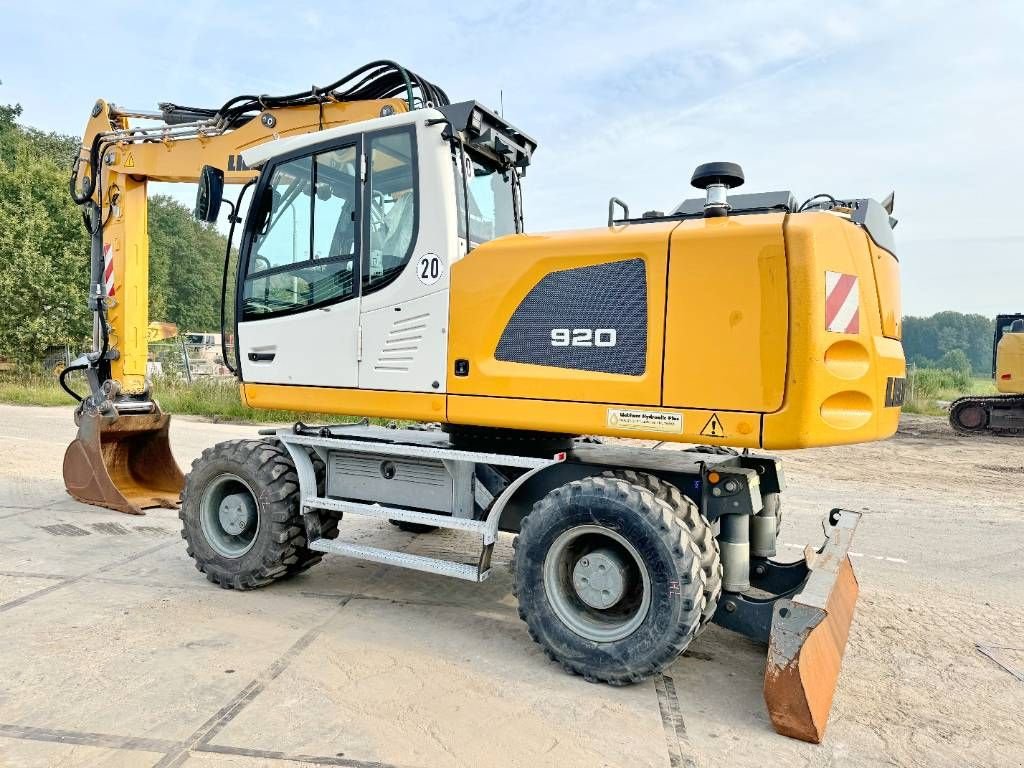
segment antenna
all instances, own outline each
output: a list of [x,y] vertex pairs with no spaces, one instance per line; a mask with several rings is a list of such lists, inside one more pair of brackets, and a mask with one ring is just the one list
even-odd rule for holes
[[503,98],[503,90],[499,88],[499,113],[502,118],[504,117]]

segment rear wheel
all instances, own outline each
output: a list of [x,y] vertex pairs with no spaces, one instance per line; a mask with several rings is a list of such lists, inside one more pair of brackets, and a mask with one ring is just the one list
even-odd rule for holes
[[711,524],[690,498],[683,495],[676,486],[662,480],[654,475],[633,470],[610,470],[603,473],[607,477],[616,477],[630,483],[647,489],[659,499],[668,504],[682,523],[689,531],[692,539],[700,552],[701,565],[705,578],[705,606],[701,620],[701,631],[710,622],[717,608],[718,601],[721,594],[723,573],[720,556],[720,549]]
[[705,580],[700,561],[700,552],[689,531],[669,505],[646,488],[617,478],[589,477],[562,485],[540,500],[522,522],[513,562],[514,592],[518,600],[520,617],[527,623],[531,637],[562,667],[589,680],[619,685],[638,682],[664,668],[684,650],[698,630],[705,603]]
[[194,462],[185,484],[179,516],[183,524],[182,537],[187,541],[187,553],[210,581],[225,588],[248,589],[263,586],[278,578],[305,570],[320,559],[320,554],[308,549],[303,521],[299,511],[297,475],[287,450],[278,443],[261,440],[236,440],[218,444],[208,449]]

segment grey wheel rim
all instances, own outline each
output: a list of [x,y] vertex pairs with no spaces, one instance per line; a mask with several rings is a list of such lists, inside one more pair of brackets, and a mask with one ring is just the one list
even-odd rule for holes
[[212,480],[203,493],[200,505],[200,520],[202,531],[207,542],[221,556],[232,559],[240,557],[250,550],[256,541],[259,529],[259,506],[251,487],[237,475],[225,473]]
[[620,534],[602,526],[581,525],[564,532],[553,542],[544,559],[543,580],[548,602],[559,619],[574,633],[594,642],[613,642],[629,636],[644,622],[650,606],[651,584],[647,568],[637,550]]

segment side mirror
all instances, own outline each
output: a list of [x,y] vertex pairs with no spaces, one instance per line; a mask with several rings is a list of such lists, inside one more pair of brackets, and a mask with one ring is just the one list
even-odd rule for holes
[[198,186],[194,216],[197,220],[213,224],[217,220],[223,196],[224,182],[224,174],[223,170],[205,164],[201,171]]

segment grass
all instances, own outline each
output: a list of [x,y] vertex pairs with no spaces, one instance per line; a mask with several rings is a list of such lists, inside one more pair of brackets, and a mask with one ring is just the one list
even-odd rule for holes
[[964,395],[989,395],[997,393],[994,382],[988,378],[972,377],[961,372],[936,369],[916,369],[908,372],[908,399],[903,408],[903,412],[928,415],[947,416],[948,403]]
[[[309,423],[334,423],[350,420],[354,417],[332,414],[257,409],[251,408],[242,402],[238,385],[234,379],[220,380],[209,378],[199,378],[191,386],[179,379],[161,378],[154,381],[153,394],[164,411],[173,414],[201,416],[216,422],[271,423],[293,423],[300,420]],[[17,378],[5,373],[0,376],[0,403],[43,406],[61,406],[72,405],[74,401],[59,387],[56,377],[36,373]],[[80,393],[87,391],[87,384],[78,373],[68,377],[73,388]],[[386,424],[391,420],[371,419],[373,423]]]

